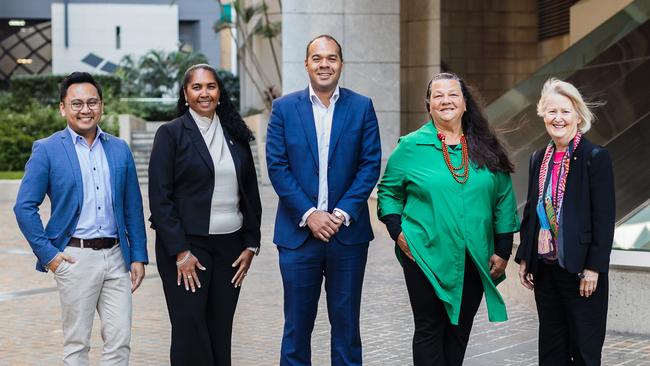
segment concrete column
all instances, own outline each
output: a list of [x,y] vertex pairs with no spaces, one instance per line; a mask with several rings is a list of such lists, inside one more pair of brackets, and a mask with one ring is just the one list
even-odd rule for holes
[[283,28],[282,32],[283,94],[303,89],[308,86],[308,78],[304,65],[306,44],[314,37],[320,34],[328,33],[335,37],[342,46],[344,63],[340,85],[372,98],[379,122],[384,162],[394,148],[400,133],[400,5],[398,0],[357,0],[353,1],[333,0],[327,2],[312,0],[284,0],[282,14]]
[[400,0],[401,14],[400,20],[401,36],[401,113],[401,120],[402,134],[414,131],[423,125],[428,119],[424,103],[426,95],[426,87],[432,75],[440,71],[441,48],[440,0]]

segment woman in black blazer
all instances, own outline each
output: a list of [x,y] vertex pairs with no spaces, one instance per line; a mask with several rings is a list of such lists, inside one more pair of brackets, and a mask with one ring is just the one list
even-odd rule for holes
[[520,265],[519,277],[523,286],[534,290],[539,318],[539,365],[600,365],[606,327],[608,295],[608,271],[615,224],[615,209],[612,161],[608,151],[589,142],[582,134],[589,130],[593,116],[578,90],[571,84],[552,78],[545,83],[537,109],[538,115],[542,117],[551,140],[546,147],[533,153],[530,161],[528,194],[520,233],[521,243],[515,258]]
[[254,137],[234,107],[215,70],[210,65],[200,64],[191,67],[186,71],[178,102],[178,118],[160,127],[155,136],[149,167],[149,195],[152,226],[156,232],[156,254],[158,270],[162,281],[172,328],[170,356],[172,365],[230,365],[232,323],[241,285],[247,273],[254,255],[259,252],[261,206],[254,163],[249,143]]

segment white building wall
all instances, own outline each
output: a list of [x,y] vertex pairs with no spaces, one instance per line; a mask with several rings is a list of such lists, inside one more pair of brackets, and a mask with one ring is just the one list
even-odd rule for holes
[[[102,64],[95,68],[80,61],[91,52],[102,58],[118,65],[123,56],[130,54],[134,55],[136,59],[152,49],[170,52],[178,49],[178,6],[166,4],[162,5],[134,4],[89,4],[69,3],[68,8],[68,48],[65,47],[65,30],[64,3],[52,3],[52,59],[53,73],[68,73],[74,71],[98,72]],[[116,26],[121,27],[121,49],[116,48]]]

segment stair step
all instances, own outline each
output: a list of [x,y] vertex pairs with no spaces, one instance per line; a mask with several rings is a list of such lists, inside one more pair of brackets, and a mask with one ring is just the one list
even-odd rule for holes
[[[131,141],[131,148],[135,163],[139,182],[142,184],[148,184],[148,166],[156,130],[168,121],[150,121],[145,123],[145,129],[141,130],[136,130],[132,132]],[[261,178],[260,165],[260,158],[257,149],[257,142],[256,140],[251,143],[252,154],[256,169],[257,177]]]
[[133,157],[142,156],[148,157],[149,156],[151,152],[150,150],[140,149],[132,149]]
[[133,132],[132,133],[132,141],[135,140],[153,140],[155,136],[156,131],[151,132],[147,131],[135,131]]
[[145,123],[146,128],[145,126],[147,132],[151,132],[155,133],[160,126],[168,122],[164,121],[149,121]]

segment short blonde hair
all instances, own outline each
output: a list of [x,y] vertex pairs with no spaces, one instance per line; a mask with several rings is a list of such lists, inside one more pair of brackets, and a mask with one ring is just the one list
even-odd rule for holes
[[537,105],[537,112],[538,116],[543,117],[547,98],[553,94],[558,94],[567,97],[572,103],[580,120],[578,123],[578,128],[581,133],[586,133],[591,127],[592,122],[595,120],[595,116],[590,109],[590,103],[585,102],[582,96],[576,87],[570,83],[554,78],[549,78],[545,83],[542,89],[540,99]]

